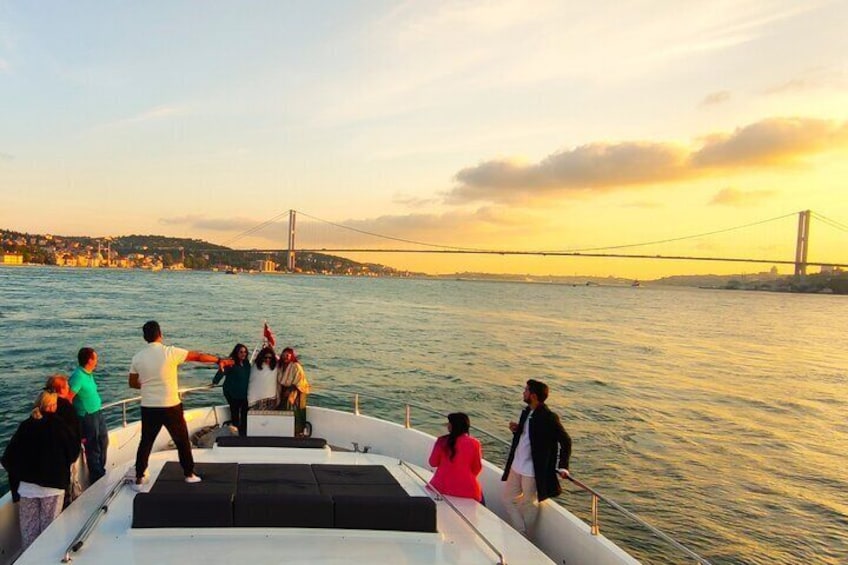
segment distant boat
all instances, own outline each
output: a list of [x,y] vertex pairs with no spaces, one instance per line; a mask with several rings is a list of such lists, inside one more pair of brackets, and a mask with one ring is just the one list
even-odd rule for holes
[[638,281],[640,280],[634,280],[631,284],[630,286],[633,287],[640,287],[641,285],[642,284]]
[[233,275],[237,274],[237,271],[233,269],[228,269],[224,272],[229,275]]

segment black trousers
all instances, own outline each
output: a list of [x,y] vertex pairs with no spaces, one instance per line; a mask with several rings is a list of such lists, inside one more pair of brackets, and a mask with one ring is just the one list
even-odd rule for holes
[[166,428],[178,450],[178,456],[185,476],[188,477],[194,473],[194,463],[189,436],[183,410],[183,404],[170,407],[141,407],[141,438],[137,452],[136,465],[136,477],[141,479],[147,469],[150,455],[153,445],[162,427]]
[[233,397],[225,392],[225,397],[229,405],[231,417],[231,423],[238,428],[239,436],[247,436],[247,424],[248,402],[246,398],[241,399]]

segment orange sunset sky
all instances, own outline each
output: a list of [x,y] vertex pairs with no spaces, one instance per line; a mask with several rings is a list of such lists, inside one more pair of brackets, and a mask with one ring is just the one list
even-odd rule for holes
[[[704,2],[329,2],[309,3],[157,2],[136,4],[0,3],[0,228],[69,235],[111,236],[149,233],[198,238],[239,247],[278,248],[286,245],[285,216],[246,236],[239,235],[289,209],[300,210],[298,241],[304,246],[347,246],[362,243],[309,217],[416,242],[487,249],[574,250],[667,240],[775,219],[743,229],[659,245],[621,249],[633,253],[793,259],[797,211],[809,209],[833,222],[812,221],[810,261],[848,262],[848,158],[848,2],[718,1]],[[729,273],[768,270],[768,265],[587,259],[351,254],[350,258],[427,272],[481,271],[647,278],[676,273]]]

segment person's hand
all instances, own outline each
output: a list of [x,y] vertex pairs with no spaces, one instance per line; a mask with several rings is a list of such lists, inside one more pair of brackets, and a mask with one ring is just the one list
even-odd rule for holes
[[517,431],[518,427],[518,423],[517,423],[513,421],[509,422],[509,428],[512,433],[514,433]]
[[558,469],[557,471],[559,475],[562,479],[567,479],[570,475],[569,471],[566,469]]
[[221,371],[223,371],[227,368],[232,366],[236,363],[233,359],[229,358],[219,358],[218,362],[218,366]]

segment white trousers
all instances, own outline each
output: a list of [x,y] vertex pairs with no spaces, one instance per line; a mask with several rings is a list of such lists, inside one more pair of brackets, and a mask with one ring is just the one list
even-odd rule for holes
[[535,477],[522,475],[510,470],[503,492],[504,503],[510,521],[514,528],[527,537],[531,536],[538,514],[538,498]]

